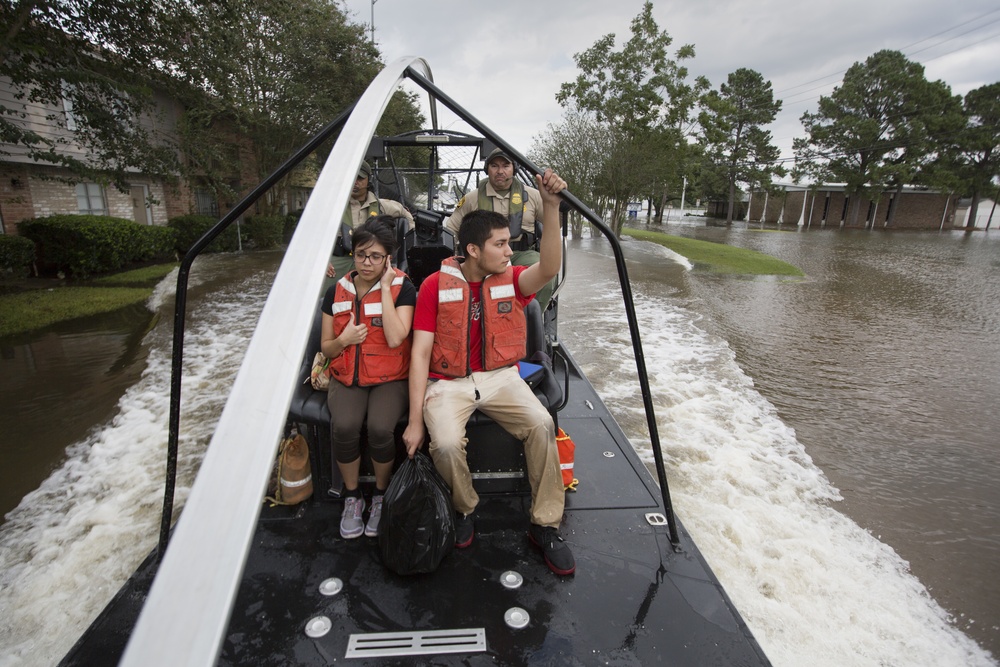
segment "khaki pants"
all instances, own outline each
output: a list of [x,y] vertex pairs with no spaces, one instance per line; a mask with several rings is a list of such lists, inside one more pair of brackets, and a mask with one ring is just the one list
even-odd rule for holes
[[455,510],[467,515],[474,510],[480,499],[474,489],[466,457],[466,425],[474,410],[478,409],[523,443],[532,498],[530,515],[532,523],[544,526],[558,527],[562,519],[565,498],[560,470],[553,419],[513,367],[493,371],[473,373],[470,377],[430,382],[427,388],[423,411],[426,427],[431,440],[429,450],[436,467],[452,489],[452,500]]

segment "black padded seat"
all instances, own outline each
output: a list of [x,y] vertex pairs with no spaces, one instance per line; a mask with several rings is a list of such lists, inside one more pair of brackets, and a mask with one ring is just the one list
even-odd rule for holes
[[[309,442],[313,466],[315,498],[325,498],[327,489],[340,487],[339,473],[333,464],[330,440],[330,414],[327,401],[327,392],[314,390],[309,381],[313,357],[319,349],[322,330],[321,299],[316,305],[316,312],[299,374],[300,379],[290,405],[288,421],[297,425]],[[468,459],[478,492],[525,492],[529,490],[525,469],[523,445],[483,413],[475,411],[468,422],[467,435],[469,439]],[[534,393],[556,420],[556,409],[562,401],[562,389],[554,374],[551,362],[545,354],[545,341],[540,306],[534,299],[525,310],[528,325],[527,358],[543,366],[543,376],[533,387]],[[476,442],[490,441],[491,447],[476,447]],[[405,414],[400,425],[405,426]]]
[[317,391],[312,388],[310,377],[313,358],[320,349],[322,326],[321,298],[317,303],[315,315],[311,327],[310,334],[298,376],[300,380],[292,399],[289,411],[289,421],[310,424],[330,424],[330,415],[327,404],[327,393],[323,391]]

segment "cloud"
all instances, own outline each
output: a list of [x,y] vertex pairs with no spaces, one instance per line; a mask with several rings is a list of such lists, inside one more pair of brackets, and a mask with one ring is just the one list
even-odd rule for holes
[[[697,56],[688,64],[691,76],[705,75],[715,88],[739,67],[752,68],[772,82],[777,97],[785,100],[783,111],[770,129],[784,156],[790,156],[792,139],[803,134],[799,119],[804,111],[814,111],[819,96],[830,93],[848,67],[883,49],[897,49],[925,65],[928,78],[944,80],[957,95],[1000,79],[1000,11],[991,0],[964,0],[960,3],[944,3],[939,0],[841,0],[836,3],[804,3],[793,0],[761,0],[752,4],[730,0],[707,0],[701,3],[655,2],[653,13],[660,27],[671,35],[675,47],[693,43]],[[376,41],[388,62],[407,54],[425,57],[433,70],[436,83],[484,123],[526,153],[533,137],[563,116],[555,97],[560,85],[575,78],[578,72],[573,57],[607,33],[616,33],[618,46],[630,36],[630,22],[642,9],[642,0],[609,3],[604,0],[515,0],[488,4],[454,0],[375,0]],[[344,4],[357,23],[371,23],[371,0],[345,0]]]

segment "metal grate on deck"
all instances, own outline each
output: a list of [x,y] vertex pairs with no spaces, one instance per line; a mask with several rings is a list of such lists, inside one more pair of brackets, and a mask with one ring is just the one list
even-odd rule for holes
[[432,655],[447,653],[469,653],[486,651],[485,628],[465,629],[355,634],[350,635],[345,658],[385,657],[390,656]]

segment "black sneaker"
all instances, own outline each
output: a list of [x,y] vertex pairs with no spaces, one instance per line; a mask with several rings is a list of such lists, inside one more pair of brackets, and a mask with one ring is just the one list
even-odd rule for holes
[[576,566],[574,558],[569,547],[564,541],[557,528],[540,526],[535,524],[531,524],[528,533],[529,540],[537,547],[542,550],[545,562],[551,571],[559,575],[569,575],[575,572]]
[[470,546],[473,541],[474,535],[474,522],[472,514],[466,515],[456,511],[455,524],[455,547],[461,549]]

